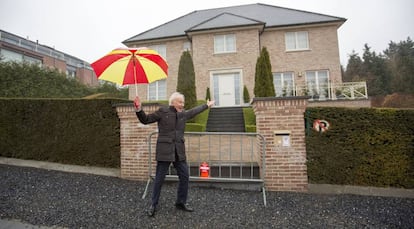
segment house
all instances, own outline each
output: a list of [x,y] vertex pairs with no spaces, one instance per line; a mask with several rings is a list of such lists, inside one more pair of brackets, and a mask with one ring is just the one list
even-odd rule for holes
[[[205,98],[208,87],[212,97],[216,102],[216,107],[240,106],[244,105],[243,96],[243,89],[245,85],[253,98],[253,95],[256,62],[262,47],[266,47],[269,53],[271,61],[276,97],[305,95],[320,99],[336,99],[338,94],[340,98],[347,98],[350,93],[342,93],[347,90],[334,91],[333,85],[342,85],[337,30],[347,20],[343,18],[299,10],[257,3],[251,4],[195,11],[127,39],[123,43],[129,47],[148,47],[157,51],[165,58],[169,65],[168,79],[155,82],[149,85],[138,85],[138,93],[143,100],[166,100],[170,94],[176,90],[179,61],[183,51],[189,50],[193,58],[196,80],[196,92],[198,100]],[[130,100],[135,97],[135,89],[130,88]]]
[[87,62],[66,53],[57,50],[51,47],[41,44],[37,41],[35,42],[8,32],[0,30],[0,55],[3,61],[8,61],[25,62],[51,68],[55,68],[66,74],[68,78],[75,78],[83,84],[90,86],[98,86],[99,82],[90,66]]

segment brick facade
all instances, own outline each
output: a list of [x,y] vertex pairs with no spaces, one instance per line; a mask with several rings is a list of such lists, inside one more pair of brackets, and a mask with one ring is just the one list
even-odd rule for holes
[[[258,28],[252,27],[233,29],[226,31],[210,31],[202,33],[191,34],[191,52],[194,65],[196,80],[196,90],[197,98],[201,99],[205,98],[207,86],[213,94],[211,79],[212,73],[231,71],[240,72],[241,78],[241,91],[245,84],[251,97],[254,97],[253,88],[254,90],[255,68],[262,47],[266,47],[269,52],[272,68],[272,72],[294,72],[295,80],[295,84],[305,84],[305,71],[329,70],[329,80],[335,83],[342,83],[337,32],[337,24],[332,25],[300,27],[298,28],[285,27],[271,30],[266,30],[262,33]],[[167,96],[176,90],[177,82],[179,61],[183,51],[184,43],[189,41],[187,37],[182,37],[169,40],[155,41],[148,43],[138,43],[133,46],[138,47],[164,44],[167,50],[166,57],[169,66],[167,84]],[[295,51],[286,51],[285,38],[285,33],[294,31],[308,31],[309,50]],[[216,54],[214,52],[214,36],[222,34],[234,34],[236,38],[236,52]],[[142,100],[147,100],[148,89],[148,85],[138,85],[138,93]],[[135,97],[135,87],[130,86],[129,100]]]
[[37,41],[35,42],[1,30],[0,31],[0,50],[4,49],[17,55],[23,57],[21,58],[28,57],[36,59],[41,62],[43,67],[45,67],[53,69],[57,69],[60,73],[67,74],[68,66],[76,68],[76,78],[79,82],[88,86],[99,86],[99,82],[93,71],[89,65],[84,61],[72,56],[44,45],[39,44]]
[[65,73],[66,69],[66,62],[57,58],[46,56],[43,57],[43,62],[44,66],[54,69],[58,69],[61,73]]
[[[212,88],[210,77],[214,73],[220,72],[220,73],[232,71],[240,72],[242,80],[241,85],[246,85],[251,95],[253,94],[254,80],[256,61],[260,54],[259,29],[247,29],[243,30],[238,30],[222,33],[197,34],[192,36],[193,48],[193,60],[197,82],[196,81],[197,97],[204,99],[207,87]],[[214,35],[225,34],[230,34],[228,33],[236,35],[236,53],[228,53],[214,54]]]
[[[342,81],[337,32],[337,25],[326,26],[319,26],[291,29],[277,29],[264,32],[261,36],[261,44],[267,47],[272,65],[272,72],[294,72],[295,76],[295,84],[305,84],[305,71],[329,70],[329,79],[335,83],[341,83]],[[285,44],[285,32],[296,32],[299,31],[308,31],[309,46],[309,50],[299,51],[286,51]]]

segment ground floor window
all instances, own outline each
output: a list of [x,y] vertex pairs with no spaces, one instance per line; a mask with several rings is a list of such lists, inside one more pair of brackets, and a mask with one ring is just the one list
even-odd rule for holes
[[306,71],[306,80],[307,92],[309,96],[322,98],[326,98],[328,95],[328,89],[329,71],[327,70],[320,70],[318,71]]
[[273,81],[276,97],[280,97],[293,96],[294,94],[294,73],[292,72],[283,72],[281,73],[273,73]]
[[166,92],[166,81],[165,79],[163,80],[159,80],[149,84],[148,87],[148,100],[151,101],[161,100],[165,100],[167,99]]

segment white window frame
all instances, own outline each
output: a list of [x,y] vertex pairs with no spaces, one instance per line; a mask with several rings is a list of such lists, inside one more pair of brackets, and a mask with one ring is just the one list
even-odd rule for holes
[[[273,73],[273,81],[276,97],[284,97],[293,96],[294,94],[295,81],[295,77],[294,72],[277,72]],[[287,80],[284,79],[288,77],[288,74],[291,78],[290,82],[287,83],[288,87],[284,94],[284,89],[286,86],[285,84]],[[280,87],[278,87],[276,78],[279,77],[280,77],[280,81],[281,83]],[[281,91],[278,90],[278,88],[281,88]]]
[[308,95],[312,96],[312,97],[317,95],[321,98],[325,98],[328,96],[329,92],[329,81],[330,77],[329,70],[311,70],[305,72],[306,84],[308,92]]
[[[151,101],[166,100],[167,98],[166,94],[167,90],[167,84],[165,79],[163,80],[156,81],[147,85],[147,97],[149,101]],[[166,45],[162,44],[158,44],[160,45],[154,45],[147,47],[154,50],[166,60],[167,60],[167,50]],[[164,85],[161,85],[162,82],[165,82],[165,86],[166,87],[162,88]],[[152,97],[151,94],[155,93],[155,97]],[[154,90],[156,91],[151,91]]]
[[[147,90],[148,97],[148,101],[152,101],[167,100],[166,90],[167,88],[167,84],[166,79],[162,79],[164,80],[160,80],[153,82],[152,83],[148,85],[148,92]],[[155,97],[151,96],[151,89],[154,88],[155,92],[154,91]],[[165,83],[165,88],[162,88],[164,85],[161,85],[161,83]]]
[[286,32],[285,35],[285,45],[286,51],[296,51],[309,50],[309,35],[307,31],[297,31],[295,32]]
[[236,47],[236,35],[234,34],[223,34],[219,35],[214,35],[214,52],[215,54],[224,53],[235,53],[237,48]]

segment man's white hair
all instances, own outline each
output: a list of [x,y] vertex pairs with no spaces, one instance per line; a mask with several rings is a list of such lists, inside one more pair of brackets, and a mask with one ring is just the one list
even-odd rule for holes
[[173,92],[169,99],[169,105],[173,105],[173,101],[175,101],[177,99],[182,99],[184,102],[184,95],[178,92],[174,92],[174,94]]

